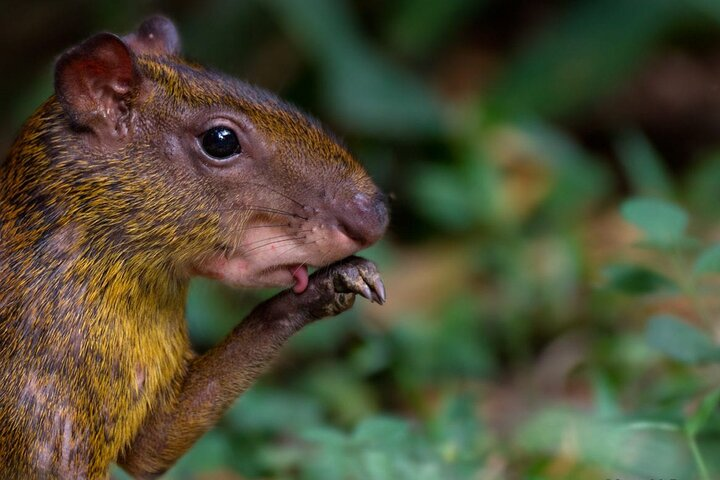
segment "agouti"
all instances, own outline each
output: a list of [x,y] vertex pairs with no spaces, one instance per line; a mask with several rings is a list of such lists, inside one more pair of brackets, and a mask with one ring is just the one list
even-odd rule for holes
[[[356,293],[383,304],[386,294],[374,264],[351,255],[381,238],[389,220],[384,197],[355,159],[323,126],[269,93],[180,59],[178,32],[169,20],[154,16],[125,38],[102,32],[61,55],[55,67],[55,94],[25,123],[0,173],[0,479],[66,478],[89,479],[107,478],[109,465],[115,461],[137,478],[154,478],[167,470],[255,379],[266,368],[284,342],[307,323],[350,309]],[[198,274],[238,287],[293,286],[256,307],[223,342],[201,356],[192,353],[183,312],[189,279]],[[307,266],[321,267],[308,278]]]

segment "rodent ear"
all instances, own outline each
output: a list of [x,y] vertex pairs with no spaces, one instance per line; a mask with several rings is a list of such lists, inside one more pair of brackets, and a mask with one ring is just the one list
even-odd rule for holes
[[125,36],[124,39],[133,51],[138,55],[180,55],[181,45],[179,34],[173,22],[167,18],[162,16],[154,16],[146,20],[139,26],[138,30]]
[[101,33],[94,36],[63,54],[57,62],[55,72],[55,92],[64,109],[76,125],[96,131],[107,129],[112,136],[119,137],[126,133],[130,101],[140,82],[134,59],[127,45],[118,37],[109,33]]

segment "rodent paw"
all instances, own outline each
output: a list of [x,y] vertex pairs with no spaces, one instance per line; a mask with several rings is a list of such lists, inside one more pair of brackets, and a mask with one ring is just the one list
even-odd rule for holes
[[379,273],[375,264],[365,259],[353,256],[332,265],[336,270],[334,280],[334,284],[335,290],[339,293],[349,293],[358,294],[378,304],[384,304],[386,300],[386,293],[385,288]]
[[377,268],[374,263],[359,257],[351,256],[321,269],[314,273],[310,279],[311,289],[323,291],[331,296],[320,295],[319,302],[311,310],[314,317],[319,318],[336,315],[350,308],[353,305],[356,293],[378,304],[383,304],[386,300],[386,291]]

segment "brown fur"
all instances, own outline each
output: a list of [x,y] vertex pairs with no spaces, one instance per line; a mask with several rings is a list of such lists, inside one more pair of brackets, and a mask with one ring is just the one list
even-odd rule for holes
[[[57,63],[56,92],[25,124],[0,173],[0,478],[106,478],[109,464],[116,461],[137,477],[150,478],[165,471],[205,431],[211,427],[237,395],[249,387],[290,335],[312,320],[350,308],[356,292],[384,302],[384,291],[372,264],[354,257],[317,271],[303,294],[286,291],[259,306],[225,341],[200,358],[191,352],[183,314],[189,277],[209,259],[236,255],[292,264],[328,265],[375,241],[385,229],[388,217],[378,191],[362,168],[338,142],[316,122],[264,91],[181,60],[176,30],[167,20],[156,17],[125,39],[130,51],[114,36],[102,33],[70,51]],[[194,143],[210,120],[219,116],[239,126],[243,148],[242,158],[230,167],[215,167],[204,159]],[[260,249],[248,243],[250,232],[263,232],[253,241]],[[120,67],[107,68],[107,61],[119,61]],[[281,250],[283,242],[297,253]]]

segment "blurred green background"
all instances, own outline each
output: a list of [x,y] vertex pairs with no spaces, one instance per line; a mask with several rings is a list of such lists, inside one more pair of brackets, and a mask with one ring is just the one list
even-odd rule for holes
[[[0,23],[0,146],[7,149],[23,120],[51,93],[53,58],[96,31],[129,32],[148,14],[162,12],[177,21],[188,57],[274,91],[318,117],[341,135],[392,199],[393,221],[386,239],[367,253],[382,269],[390,300],[383,308],[361,301],[346,315],[312,325],[292,340],[275,366],[167,476],[171,479],[482,479],[720,479],[719,359],[720,185],[720,2],[709,0],[207,0],[110,2],[110,0],[4,3]],[[202,351],[222,338],[250,307],[273,292],[231,292],[204,280],[195,284],[187,306],[194,344]]]

